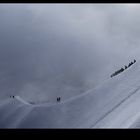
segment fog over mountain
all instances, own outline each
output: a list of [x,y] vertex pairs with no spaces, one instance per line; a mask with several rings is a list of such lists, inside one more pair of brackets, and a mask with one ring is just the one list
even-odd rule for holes
[[130,4],[0,4],[0,80],[0,95],[1,99],[6,98],[11,94],[20,95],[33,100],[44,100],[48,99],[55,100],[57,96],[61,96],[61,92],[66,94],[65,98],[79,94],[89,89],[94,87],[106,79],[110,78],[111,73],[120,68],[129,62],[134,59],[139,59],[140,43],[140,21],[139,17],[140,13],[140,5]]

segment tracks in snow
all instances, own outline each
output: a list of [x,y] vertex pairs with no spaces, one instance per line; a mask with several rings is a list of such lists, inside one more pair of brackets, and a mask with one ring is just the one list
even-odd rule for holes
[[108,115],[122,104],[129,98],[133,95],[139,90],[140,90],[140,87],[139,87],[136,89],[122,100],[110,110],[107,112],[101,117],[92,125],[89,127],[92,128],[94,127],[101,121]]

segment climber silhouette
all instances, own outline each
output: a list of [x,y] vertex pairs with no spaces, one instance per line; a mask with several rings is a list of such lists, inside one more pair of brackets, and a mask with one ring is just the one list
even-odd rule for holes
[[57,102],[60,102],[60,99],[62,98],[58,97],[57,98]]

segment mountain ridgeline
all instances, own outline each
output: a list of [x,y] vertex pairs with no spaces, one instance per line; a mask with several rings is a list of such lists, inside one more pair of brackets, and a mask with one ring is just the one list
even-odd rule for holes
[[119,74],[128,68],[136,62],[135,58],[134,61],[129,63],[127,67],[126,64],[124,68],[123,67],[120,69],[114,72],[110,77],[113,77]]

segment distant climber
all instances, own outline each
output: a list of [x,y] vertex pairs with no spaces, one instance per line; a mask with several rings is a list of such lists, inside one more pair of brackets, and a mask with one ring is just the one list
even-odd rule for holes
[[14,95],[10,95],[10,98],[14,98],[15,96]]
[[60,97],[57,97],[57,102],[60,102]]
[[134,64],[136,62],[135,58],[134,60]]
[[130,67],[132,64],[133,63],[129,63],[128,67]]
[[127,66],[125,64],[125,69],[127,69]]
[[122,68],[121,67],[120,72],[123,72],[124,70],[124,68]]

